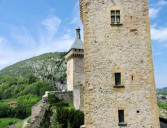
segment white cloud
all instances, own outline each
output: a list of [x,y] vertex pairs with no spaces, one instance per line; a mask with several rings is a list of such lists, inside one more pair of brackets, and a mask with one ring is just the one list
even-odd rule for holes
[[157,27],[156,25],[152,25],[154,26],[151,26],[151,32],[152,40],[155,40],[160,42],[167,41],[167,27]]
[[[42,25],[44,26],[43,30],[42,28],[40,33],[39,40],[38,50],[37,54],[40,54],[48,52],[60,51],[64,51],[68,50],[73,41],[73,37],[72,39],[71,34],[70,32],[64,33],[61,37],[57,38],[55,38],[55,34],[56,35],[60,25],[61,25],[61,19],[56,16],[53,16],[49,17],[43,21],[42,20]],[[45,31],[46,30],[48,31]]]
[[162,6],[167,5],[167,1],[165,0],[160,0],[157,4],[157,5]]
[[2,44],[5,40],[5,38],[1,37],[0,38],[0,44]]
[[30,31],[24,26],[20,26],[22,27],[13,27],[11,33],[12,38],[17,41],[16,42],[16,43],[21,46],[28,48],[30,48],[34,47],[36,42],[35,41],[35,40],[32,35]]
[[57,31],[59,26],[61,23],[61,19],[56,16],[50,16],[50,17],[46,19],[43,21],[42,22],[42,23],[45,27],[47,31],[50,36],[54,36]]
[[153,5],[152,6],[149,10],[149,14],[151,19],[153,19],[157,17],[159,12],[161,11],[163,7],[167,5],[167,1],[165,0],[160,0],[159,2]]
[[15,49],[9,40],[6,40],[8,39],[4,37],[0,37],[0,69],[1,69],[12,64],[25,59],[38,55],[49,52],[63,51],[67,51],[70,47],[73,42],[73,37],[71,37],[71,32],[69,31],[65,32],[64,34],[59,37],[56,36],[57,33],[60,25],[61,25],[61,19],[54,15],[52,15],[42,21],[40,26],[39,33],[35,34],[39,36],[36,37],[35,38],[29,30],[29,29],[24,26],[20,27],[16,27],[16,28],[12,30],[14,32],[11,32],[11,36],[14,40],[20,47],[20,45],[25,49]]
[[166,47],[167,47],[167,44],[163,45]]
[[161,9],[159,8],[150,8],[149,11],[150,18],[156,18]]

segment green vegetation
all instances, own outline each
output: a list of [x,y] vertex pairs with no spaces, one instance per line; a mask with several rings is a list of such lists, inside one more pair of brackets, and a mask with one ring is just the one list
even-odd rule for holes
[[157,89],[157,95],[167,95],[167,90],[165,89]]
[[[12,117],[16,118],[23,119],[29,116],[30,116],[32,106],[37,103],[45,92],[53,89],[52,86],[45,81],[42,81],[32,75],[27,75],[26,77],[22,77],[6,76],[0,76],[0,84],[1,82],[0,89],[0,117]],[[10,101],[13,101],[17,103],[15,104],[9,105]]]
[[31,121],[31,119],[32,118],[28,119],[27,123],[29,123],[30,125]]
[[74,106],[64,102],[58,99],[55,95],[56,94],[49,94],[48,99],[50,105],[52,109],[52,115],[50,119],[51,125],[50,123],[50,128],[80,128],[80,126],[84,124],[84,116],[83,112],[79,111],[80,110],[75,110]]
[[6,128],[7,126],[18,122],[22,120],[15,118],[0,118],[0,128]]
[[[17,63],[6,68],[0,71],[0,75],[4,75],[22,77],[26,78],[28,74],[32,74],[42,81],[46,81],[47,82],[54,87],[55,90],[59,90],[64,87],[64,86],[66,82],[66,72],[65,59],[64,57],[65,53],[57,52],[53,53],[49,53],[34,57]],[[12,77],[13,81],[16,81],[13,79]],[[33,82],[33,79],[32,80]]]
[[17,126],[13,127],[16,128],[22,128],[23,122],[20,122]]
[[[0,118],[8,118],[6,117],[23,119],[27,117],[31,114],[31,110],[32,106],[38,102],[41,98],[45,91],[56,90],[60,90],[64,88],[66,81],[66,72],[65,59],[64,57],[65,53],[59,53],[55,52],[57,53],[49,53],[38,56],[19,62],[4,69],[0,71]],[[15,128],[20,128],[22,124],[20,124]],[[13,102],[16,104],[9,104]]]
[[158,105],[160,109],[166,109],[167,111],[167,102],[160,102],[159,100]]

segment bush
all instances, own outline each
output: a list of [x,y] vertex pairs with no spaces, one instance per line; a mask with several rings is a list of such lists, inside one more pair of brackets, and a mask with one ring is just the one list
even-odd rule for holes
[[8,115],[9,110],[9,106],[5,104],[0,104],[0,117],[7,117]]
[[43,81],[44,82],[38,81],[36,81],[36,82],[28,86],[23,90],[23,93],[24,95],[27,94],[25,95],[29,94],[41,96],[44,95],[45,91],[47,91],[51,90],[51,86],[47,83]]
[[52,105],[56,105],[54,104],[58,103],[62,101],[55,95],[55,93],[51,94],[48,94],[48,103]]
[[54,106],[59,107],[69,107],[69,104],[64,102],[59,102],[54,104],[56,105]]
[[62,101],[54,94],[49,94],[48,97],[48,101],[52,108],[53,108],[54,105],[55,107],[54,111],[53,109],[53,114],[51,118],[51,128],[80,128],[80,126],[84,124],[84,116],[83,112],[79,111],[80,110],[75,110],[71,105]]
[[159,100],[158,105],[161,109],[166,109],[167,111],[167,102],[160,102]]
[[63,124],[63,127],[61,128],[80,128],[80,126],[84,124],[84,116],[83,112],[82,112],[78,110],[65,108],[66,107],[60,107],[56,108],[56,109],[52,117],[52,123],[57,124],[55,123],[62,124]]
[[25,95],[27,96],[23,96],[18,98],[18,103],[15,109],[17,119],[18,118],[19,118],[23,119],[31,115],[31,112],[32,106],[36,104],[40,99],[38,96],[32,95]]
[[15,123],[16,122],[11,122],[13,121],[9,122],[9,125],[11,125]]
[[29,74],[26,76],[28,79],[28,84],[31,84],[37,81],[38,80],[37,77],[33,76],[35,75]]

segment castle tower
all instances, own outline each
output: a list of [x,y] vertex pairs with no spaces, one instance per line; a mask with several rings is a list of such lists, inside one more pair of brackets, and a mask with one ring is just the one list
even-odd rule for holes
[[150,36],[150,30],[148,6],[148,0],[80,0],[81,17],[84,28],[84,60],[85,82],[85,95],[84,102],[85,122],[86,128],[118,128],[122,127],[131,128],[159,128],[159,115],[157,105],[153,66],[152,57],[152,52]]
[[67,64],[67,90],[69,91],[73,91],[73,102],[76,109],[79,109],[80,105],[80,86],[83,86],[84,82],[84,55],[83,42],[81,41],[80,30],[78,27],[76,30],[76,38],[69,51],[66,55],[65,57]]

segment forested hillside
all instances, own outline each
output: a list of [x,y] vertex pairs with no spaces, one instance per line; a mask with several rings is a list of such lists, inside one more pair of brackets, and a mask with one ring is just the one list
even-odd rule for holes
[[0,71],[0,76],[7,75],[11,76],[24,77],[31,74],[40,79],[41,80],[47,81],[49,83],[53,86],[55,90],[60,90],[64,88],[65,88],[66,80],[66,70],[65,61],[64,57],[65,53],[57,52],[53,53],[49,53],[34,57],[17,63],[6,68]]
[[3,120],[7,120],[6,124],[1,121],[0,122],[0,126],[2,125],[6,126],[10,124],[15,123],[15,119],[24,119],[31,115],[31,110],[32,106],[36,104],[41,99],[45,92],[46,91],[61,90],[66,88],[66,69],[65,58],[64,60],[65,53],[60,53],[57,52],[53,53],[49,53],[34,57],[17,63],[8,67],[7,67],[0,71],[0,119]]
[[23,119],[31,115],[31,107],[39,101],[44,93],[47,91],[53,90],[52,86],[48,83],[46,81],[42,81],[32,75],[28,75],[27,77],[23,77],[5,76],[0,76],[0,84],[1,82],[0,89],[0,118],[6,118],[6,117]]
[[157,89],[157,95],[167,95],[167,88],[163,88],[161,89]]

